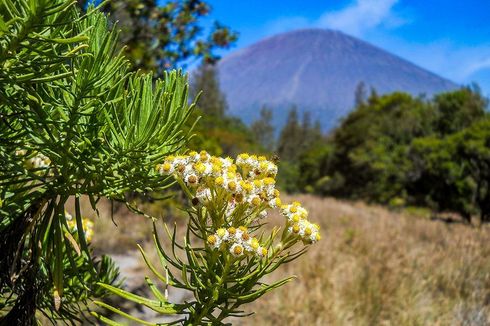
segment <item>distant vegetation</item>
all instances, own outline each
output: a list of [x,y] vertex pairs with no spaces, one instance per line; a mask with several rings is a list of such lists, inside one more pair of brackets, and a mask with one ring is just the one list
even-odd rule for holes
[[[189,60],[204,59],[200,67],[191,74],[191,93],[194,97],[202,90],[206,96],[201,97],[193,118],[202,117],[194,129],[195,136],[188,145],[192,149],[204,149],[216,155],[235,155],[241,152],[260,152],[280,159],[281,171],[278,181],[282,189],[289,192],[305,192],[351,199],[362,199],[397,207],[412,205],[429,207],[435,211],[457,212],[470,222],[472,216],[479,215],[482,221],[490,221],[490,122],[486,111],[487,101],[475,86],[441,94],[429,99],[398,92],[380,96],[373,89],[367,97],[365,84],[361,83],[355,92],[356,106],[329,135],[322,134],[319,121],[312,121],[309,113],[299,114],[301,108],[291,107],[282,130],[275,130],[273,110],[267,107],[262,108],[258,119],[248,126],[239,119],[230,115],[226,99],[220,89],[216,69],[212,64],[217,58],[216,49],[229,47],[237,38],[237,34],[219,23],[203,38],[203,29],[196,23],[211,10],[205,2],[168,2],[166,6],[158,6],[156,0],[143,7],[136,1],[129,1],[123,6],[121,0],[111,0],[107,8],[122,28],[122,41],[128,45],[126,52],[135,69],[154,70],[158,76],[169,67],[186,64]],[[157,49],[151,45],[156,43],[163,45]]]
[[361,100],[357,106],[326,139],[301,153],[298,162],[302,182],[297,183],[298,191],[304,190],[323,195],[355,199],[362,199],[394,206],[416,205],[427,206],[437,211],[451,211],[460,213],[469,222],[472,215],[479,214],[482,222],[488,222],[490,218],[490,124],[489,115],[486,111],[487,101],[476,88],[463,88],[456,91],[440,94],[429,100],[402,93],[396,93],[380,96],[373,92],[367,100]]
[[[380,96],[374,91],[367,97],[365,84],[361,83],[354,94],[356,102],[354,110],[342,120],[339,126],[328,135],[322,134],[319,121],[312,121],[309,112],[300,116],[301,108],[291,107],[282,130],[275,130],[273,108],[263,107],[257,120],[248,126],[239,119],[230,115],[226,100],[219,87],[216,69],[212,64],[218,59],[216,49],[229,47],[237,39],[237,34],[217,22],[207,35],[197,22],[211,11],[209,5],[201,1],[169,1],[162,7],[154,0],[143,6],[137,1],[111,0],[106,8],[121,29],[121,44],[127,44],[126,53],[135,69],[154,70],[159,77],[168,68],[186,64],[191,60],[204,59],[200,67],[193,72],[191,94],[195,97],[201,90],[207,95],[202,97],[191,121],[201,117],[194,130],[195,136],[188,145],[192,149],[204,149],[216,155],[235,155],[241,152],[259,152],[276,156],[281,162],[281,173],[278,177],[279,185],[288,192],[305,192],[351,199],[362,199],[396,207],[410,205],[429,207],[435,211],[450,211],[459,213],[469,222],[474,215],[479,215],[482,221],[490,221],[490,122],[486,111],[487,101],[475,86],[441,94],[429,99],[398,92]],[[88,1],[78,0],[83,7]]]
[[207,96],[199,104],[202,120],[198,125],[193,148],[205,148],[218,154],[233,155],[241,151],[260,151],[274,155],[280,160],[282,173],[279,177],[280,187],[289,192],[305,192],[350,199],[361,199],[397,207],[411,205],[428,207],[437,212],[447,211],[460,213],[468,222],[475,215],[479,215],[482,222],[490,221],[490,119],[487,110],[487,101],[476,86],[462,88],[458,90],[440,94],[431,99],[416,97],[400,92],[379,96],[374,89],[367,96],[362,83],[356,91],[356,107],[329,135],[323,135],[318,121],[312,122],[308,112],[300,117],[295,106],[290,109],[286,123],[279,133],[274,131],[272,111],[263,106],[259,118],[249,128],[238,119],[227,115],[226,100],[220,91],[214,67],[206,66],[197,70],[193,77],[194,94],[203,89]]

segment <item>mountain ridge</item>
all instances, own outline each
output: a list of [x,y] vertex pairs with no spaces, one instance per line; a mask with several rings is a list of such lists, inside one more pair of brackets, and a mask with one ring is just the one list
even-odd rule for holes
[[218,63],[217,68],[220,85],[228,101],[231,114],[237,115],[248,123],[257,118],[260,107],[265,105],[273,109],[276,125],[283,125],[286,114],[285,110],[295,104],[300,111],[310,111],[313,119],[320,121],[324,129],[329,130],[354,107],[354,91],[359,82],[364,82],[368,89],[372,87],[381,94],[397,91],[403,91],[416,95],[424,94],[431,96],[437,93],[456,89],[458,85],[410,62],[369,43],[338,31],[325,29],[301,29],[267,37],[247,47],[238,50],[226,56]]

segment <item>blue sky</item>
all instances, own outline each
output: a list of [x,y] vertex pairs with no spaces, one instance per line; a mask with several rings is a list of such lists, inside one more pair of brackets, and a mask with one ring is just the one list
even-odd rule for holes
[[249,45],[267,36],[286,31],[305,27],[333,28],[362,39],[400,56],[442,76],[461,84],[478,83],[486,95],[490,95],[490,0],[326,0],[320,1],[268,0],[208,0],[213,8],[211,18],[231,27],[240,33],[239,42],[230,51]]

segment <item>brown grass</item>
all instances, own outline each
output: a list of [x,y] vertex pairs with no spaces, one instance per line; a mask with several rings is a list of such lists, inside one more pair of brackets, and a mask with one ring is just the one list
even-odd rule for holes
[[[294,274],[297,279],[244,308],[257,313],[251,318],[230,320],[233,324],[248,325],[490,325],[490,228],[486,226],[477,228],[457,223],[448,224],[402,213],[394,213],[380,207],[303,195],[296,197],[310,210],[310,219],[321,225],[323,239],[298,260],[277,271],[270,280]],[[147,242],[151,237],[151,224],[142,217],[126,213],[118,213],[116,221],[119,225],[118,229],[114,228],[109,218],[101,218],[96,225],[94,245],[102,251],[121,252],[134,249],[135,242]],[[271,224],[283,224],[279,216],[271,217]]]
[[300,200],[310,211],[311,220],[318,221],[322,228],[323,240],[311,248],[307,254],[280,271],[283,276],[290,274],[297,275],[298,279],[278,290],[265,296],[249,307],[256,315],[241,323],[245,325],[488,325],[490,321],[490,231],[489,227],[475,228],[460,224],[447,224],[390,212],[383,208],[370,206],[360,203],[348,203],[330,199],[321,199],[310,196],[300,196]]

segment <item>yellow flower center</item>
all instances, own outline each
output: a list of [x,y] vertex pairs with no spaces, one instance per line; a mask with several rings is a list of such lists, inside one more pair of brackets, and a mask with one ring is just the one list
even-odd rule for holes
[[167,163],[164,163],[162,167],[164,169],[162,170],[166,172],[170,171],[171,168],[171,164]]
[[243,194],[239,193],[238,192],[235,196],[235,198],[236,202],[240,203],[243,202],[244,198]]
[[238,157],[240,159],[245,160],[249,158],[249,154],[247,153],[241,153],[243,154],[239,154]]
[[232,191],[235,191],[237,187],[237,186],[236,182],[232,181],[231,180],[228,184],[228,189]]
[[254,206],[259,206],[261,203],[261,199],[257,196],[256,196],[251,200],[253,201],[251,201]]
[[224,183],[224,178],[220,176],[215,179],[215,182],[218,186],[222,186]]
[[243,232],[247,232],[248,230],[249,229],[245,226],[239,226],[239,230],[241,230]]
[[294,233],[298,233],[300,230],[300,226],[298,224],[294,224],[292,228],[292,229]]
[[212,167],[212,171],[215,173],[217,173],[221,171],[221,166],[217,164],[215,164],[213,163]]
[[226,230],[223,228],[221,228],[217,230],[217,235],[220,237],[224,237],[226,233]]
[[266,162],[261,162],[259,165],[260,169],[262,170],[266,170],[268,166],[268,163]]
[[279,207],[281,206],[281,199],[278,197],[277,197],[273,200],[275,201],[275,205]]
[[253,238],[251,242],[251,247],[255,250],[257,250],[259,246],[259,243],[257,239],[255,238]]
[[240,255],[243,251],[243,247],[239,245],[238,245],[234,247],[233,251],[235,255]]
[[253,188],[253,185],[249,182],[245,182],[243,186],[244,190],[249,193],[252,192]]
[[269,177],[264,179],[264,184],[268,185],[272,185],[275,184],[275,180],[272,178]]
[[194,165],[194,169],[200,174],[204,173],[206,169],[206,166],[205,165],[201,163],[198,163]]
[[211,235],[209,236],[208,236],[207,240],[209,244],[213,245],[217,243],[216,242],[217,240],[215,235]]

